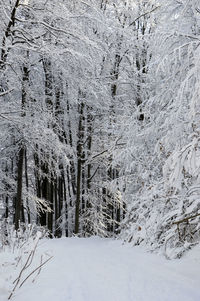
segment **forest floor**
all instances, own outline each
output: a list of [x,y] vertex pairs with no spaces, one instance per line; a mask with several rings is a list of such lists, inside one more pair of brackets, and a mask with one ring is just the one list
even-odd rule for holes
[[[11,300],[16,301],[200,301],[200,246],[197,246],[181,259],[167,261],[163,256],[147,253],[140,247],[132,247],[129,245],[123,245],[122,242],[108,239],[95,238],[83,239],[76,238],[66,239],[41,240],[39,245],[34,260],[40,260],[40,253],[44,256],[53,256],[51,260],[43,266],[39,274],[33,283],[34,275],[26,280],[22,287],[16,290]],[[13,286],[12,281],[17,275],[10,263],[13,255],[0,252],[0,301],[6,301]],[[33,263],[36,267],[39,264]],[[34,269],[33,265],[30,269]]]

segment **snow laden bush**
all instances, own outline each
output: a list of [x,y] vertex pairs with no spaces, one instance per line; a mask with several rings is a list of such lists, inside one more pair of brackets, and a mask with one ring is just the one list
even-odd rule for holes
[[51,256],[47,254],[39,254],[42,253],[38,251],[38,247],[39,241],[43,238],[48,237],[49,234],[47,230],[34,224],[26,226],[28,225],[21,224],[18,230],[15,230],[13,225],[9,223],[7,219],[0,222],[0,279],[4,279],[3,280],[0,285],[0,295],[5,296],[9,299],[11,299],[17,290],[23,286],[26,282],[30,281],[34,282],[39,274],[43,265],[47,263],[51,258]]
[[31,224],[27,225],[21,223],[18,230],[16,232],[15,227],[11,222],[10,224],[9,219],[3,219],[0,223],[0,250],[10,249],[11,251],[15,251],[15,249],[21,249],[24,247],[28,248],[29,245],[32,244],[36,237],[40,236],[41,238],[46,237],[48,237],[49,233],[47,229],[45,227],[41,227],[35,224]]
[[181,148],[174,151],[167,161],[164,167],[165,189],[169,191],[169,195],[171,202],[171,208],[174,208],[171,212],[171,219],[174,221],[173,224],[176,228],[177,243],[172,242],[170,243],[171,239],[170,235],[168,244],[186,248],[190,247],[200,241],[200,197],[199,199],[200,191],[200,178],[199,174],[200,166],[200,143],[199,134],[194,132],[189,138],[191,142]]

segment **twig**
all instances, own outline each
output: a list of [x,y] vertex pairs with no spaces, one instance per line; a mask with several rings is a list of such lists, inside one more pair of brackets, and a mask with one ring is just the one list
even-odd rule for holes
[[21,287],[29,277],[33,274],[45,264],[54,257],[52,255],[51,257],[46,260],[46,261],[41,264],[28,275],[23,281],[20,285],[19,288],[21,288]]
[[142,17],[146,16],[146,15],[150,14],[162,6],[158,6],[156,7],[155,7],[151,10],[144,13],[139,16],[133,21],[129,24],[129,27],[133,25],[136,21]]
[[[39,269],[37,274],[33,280],[32,281],[33,284],[35,280],[38,275],[39,275],[41,271],[41,267],[40,265],[40,269]],[[40,261],[42,265],[43,256],[41,254],[41,261]]]
[[0,97],[4,96],[9,93],[13,91],[15,89],[11,89],[6,91],[5,91],[1,93],[0,92]]
[[13,294],[16,289],[18,284],[19,284],[23,271],[25,270],[31,256],[33,252],[34,251],[31,251],[27,259],[25,264],[21,270],[18,277],[13,283],[13,285],[16,281],[16,283],[13,289],[8,298],[8,300],[10,300]]
[[192,219],[198,216],[200,216],[200,212],[199,214],[197,214],[193,216],[188,217],[178,221],[173,222],[173,224],[176,224],[177,225],[184,222],[188,222],[189,219]]
[[[18,277],[14,280],[13,285],[19,278],[20,277],[21,279],[21,273],[22,275],[23,271],[27,269],[31,264],[32,263],[36,248],[38,244],[38,239],[34,247],[34,248],[30,253],[25,264],[20,273]],[[29,261],[30,259],[30,263]]]

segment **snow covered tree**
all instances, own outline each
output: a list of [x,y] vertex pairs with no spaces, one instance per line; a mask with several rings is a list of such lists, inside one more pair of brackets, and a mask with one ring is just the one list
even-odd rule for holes
[[[193,243],[199,240],[198,195],[198,177],[195,173],[198,169],[198,134],[196,117],[198,113],[197,105],[198,101],[198,75],[198,65],[197,58],[199,39],[199,16],[197,2],[189,3],[185,1],[169,1],[165,3],[160,2],[161,6],[156,19],[156,28],[151,45],[151,58],[148,73],[150,77],[151,91],[145,107],[146,115],[149,119],[143,130],[139,130],[139,135],[148,147],[140,162],[146,162],[145,168],[135,174],[147,177],[139,183],[143,184],[136,188],[135,201],[132,202],[128,217],[125,223],[129,223],[126,235],[127,240],[131,240],[136,244],[143,242],[153,248],[164,246],[165,252],[168,257],[178,256]],[[171,247],[176,247],[175,251],[170,252]]]

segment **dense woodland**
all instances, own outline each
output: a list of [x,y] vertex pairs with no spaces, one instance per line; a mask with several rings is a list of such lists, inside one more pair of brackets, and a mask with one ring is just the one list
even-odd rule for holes
[[94,235],[106,237],[119,237],[135,245],[144,244],[153,250],[163,247],[169,258],[171,249],[175,250],[175,256],[179,256],[187,249],[198,242],[200,237],[200,5],[198,0],[49,0],[0,0],[0,204],[1,236],[8,225],[13,225],[17,231],[23,225],[34,224],[47,227],[53,237],[77,235],[83,237]]

